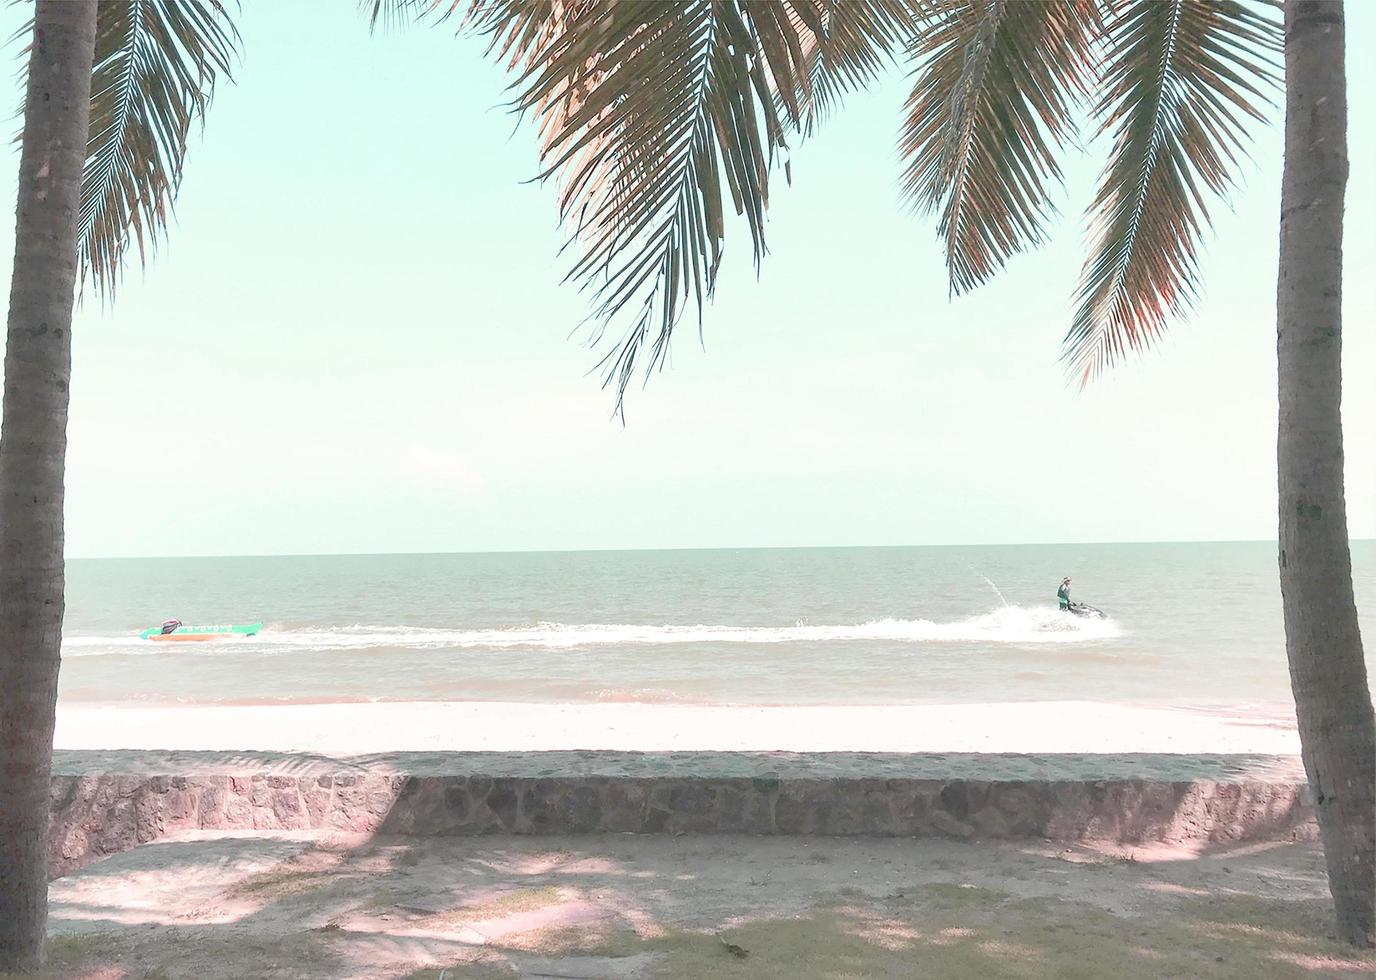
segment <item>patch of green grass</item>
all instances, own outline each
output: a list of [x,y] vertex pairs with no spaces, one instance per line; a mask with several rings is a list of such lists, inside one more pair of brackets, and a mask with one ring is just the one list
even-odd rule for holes
[[337,885],[347,877],[334,867],[318,870],[286,863],[267,871],[253,874],[230,889],[230,894],[255,899],[278,899],[315,891],[328,885]]
[[[113,973],[101,974],[128,980],[179,980],[206,975],[212,962],[218,967],[233,964],[233,973],[214,973],[218,976],[250,977],[271,975],[281,976],[283,967],[304,976],[333,976],[339,969],[326,945],[311,935],[289,934],[271,940],[229,935],[188,935],[177,930],[159,935],[154,944],[147,943],[148,935],[118,932],[62,934],[50,937],[47,971],[37,976],[25,976],[21,980],[68,980],[113,967]],[[8,975],[0,972],[0,980],[12,980]]]
[[341,877],[337,870],[311,871],[288,867],[259,873],[246,878],[231,889],[231,893],[240,896],[264,899],[278,899],[315,890],[339,881]]
[[[715,935],[674,929],[654,938],[642,938],[620,920],[506,936],[491,943],[492,952],[517,951],[549,957],[654,955],[653,975],[664,980],[744,980],[776,976],[799,980],[902,980],[917,976],[979,977],[983,980],[1144,980],[1161,977],[1189,977],[1204,980],[1298,980],[1369,976],[1376,967],[1376,954],[1359,952],[1327,939],[1327,912],[1320,903],[1285,903],[1231,896],[1211,901],[1187,901],[1169,915],[1119,916],[1093,905],[1054,898],[1023,898],[994,889],[932,883],[876,900],[849,888],[801,918],[759,920]],[[516,890],[436,916],[432,924],[462,924],[517,914],[561,902],[560,890],[547,886]],[[506,963],[478,961],[447,966],[445,980],[503,980],[513,975]],[[439,980],[441,969],[412,973],[413,980]]]
[[120,940],[117,934],[109,932],[82,932],[80,933],[63,933],[50,936],[48,942],[48,954],[50,959],[69,958],[73,956],[100,954],[120,945]]
[[113,960],[125,947],[117,933],[88,932],[84,933],[64,933],[49,937],[47,947],[47,963],[44,971],[38,974],[15,974],[0,970],[0,980],[56,980],[71,976],[78,965],[94,965]]
[[[1191,977],[1203,980],[1313,980],[1317,977],[1366,977],[1376,968],[1376,954],[1359,952],[1324,938],[1322,910],[1252,901],[1203,903],[1166,918],[1120,917],[1093,906],[1055,899],[1024,899],[987,889],[937,884],[906,893],[901,906],[833,905],[796,920],[761,920],[715,936],[681,933],[642,945],[660,951],[656,975],[667,980],[723,980],[775,976],[809,980],[905,980],[914,976],[979,977],[983,980],[1098,980],[1105,978]],[[731,955],[722,940],[746,950],[744,959]]]
[[465,905],[429,916],[424,920],[427,926],[441,928],[508,916],[542,908],[563,901],[558,889],[552,886],[511,889],[486,901]]
[[631,955],[644,949],[645,944],[632,929],[609,922],[604,924],[571,926],[554,929],[543,929],[506,936],[492,943],[495,948],[516,950],[545,957],[576,956],[617,957]]

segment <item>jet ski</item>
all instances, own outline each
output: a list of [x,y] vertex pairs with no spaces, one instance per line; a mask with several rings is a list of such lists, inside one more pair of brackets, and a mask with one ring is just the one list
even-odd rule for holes
[[1106,614],[1102,610],[1084,603],[1071,601],[1068,606],[1068,611],[1072,614],[1080,617],[1101,619],[1106,618]]
[[173,619],[166,621],[157,627],[151,627],[140,632],[139,638],[155,641],[190,642],[200,642],[239,636],[254,636],[262,630],[262,623],[235,625],[187,626],[179,620]]

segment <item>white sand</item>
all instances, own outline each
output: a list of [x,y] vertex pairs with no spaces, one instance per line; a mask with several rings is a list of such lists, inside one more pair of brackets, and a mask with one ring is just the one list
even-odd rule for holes
[[403,751],[530,751],[566,749],[641,751],[797,751],[1055,753],[1247,753],[1295,755],[1300,751],[1294,727],[1242,715],[1088,702],[1046,702],[933,706],[795,706],[741,707],[646,704],[547,704],[479,702],[388,702],[374,703],[244,706],[151,706],[59,704],[56,740],[57,749],[267,750],[351,754]]

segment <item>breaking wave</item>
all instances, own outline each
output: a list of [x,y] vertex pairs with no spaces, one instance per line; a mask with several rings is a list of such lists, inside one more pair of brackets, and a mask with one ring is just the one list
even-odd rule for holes
[[[742,644],[821,643],[841,642],[1054,644],[1104,640],[1121,635],[1113,620],[1081,619],[1050,608],[1009,606],[978,616],[945,623],[922,619],[885,618],[852,625],[814,625],[802,623],[788,626],[582,624],[543,622],[528,626],[476,629],[449,629],[397,626],[354,626],[266,629],[257,636],[228,638],[192,648],[176,647],[175,652],[205,652],[230,646],[239,649],[359,650],[389,648],[411,649],[526,648],[561,649],[595,646],[735,643]],[[130,636],[72,636],[63,641],[64,656],[173,652],[168,647]]]

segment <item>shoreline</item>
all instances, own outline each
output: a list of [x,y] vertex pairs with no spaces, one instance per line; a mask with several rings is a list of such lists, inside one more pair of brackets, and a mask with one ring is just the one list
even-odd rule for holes
[[56,750],[298,751],[345,754],[416,751],[441,752],[522,752],[564,750],[629,751],[975,753],[1063,754],[1068,753],[1245,753],[1298,756],[1299,744],[1294,725],[1239,709],[1170,707],[1081,701],[1055,701],[933,705],[728,706],[622,702],[568,703],[465,701],[372,701],[340,703],[170,706],[121,703],[58,702]]

